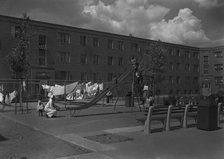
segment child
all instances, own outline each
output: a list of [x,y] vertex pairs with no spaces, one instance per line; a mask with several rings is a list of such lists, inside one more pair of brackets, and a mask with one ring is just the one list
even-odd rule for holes
[[40,101],[42,100],[38,100],[37,108],[38,114],[39,116],[43,116],[44,108],[44,104]]

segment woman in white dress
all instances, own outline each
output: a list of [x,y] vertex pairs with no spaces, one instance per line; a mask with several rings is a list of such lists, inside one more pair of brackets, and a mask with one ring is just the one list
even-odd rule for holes
[[55,97],[52,95],[51,95],[48,102],[45,106],[44,110],[46,113],[46,117],[52,118],[50,117],[55,117],[55,116],[57,112],[57,111],[54,107],[54,103]]

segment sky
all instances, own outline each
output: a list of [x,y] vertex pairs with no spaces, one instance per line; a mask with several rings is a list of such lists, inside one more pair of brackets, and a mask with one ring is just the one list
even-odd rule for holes
[[125,35],[131,34],[135,37],[144,38],[154,40],[160,40],[166,42],[191,46],[202,47],[224,46],[224,0],[0,0],[0,14],[16,17],[22,17],[22,13],[27,13],[30,19],[34,20],[65,25],[101,31]]

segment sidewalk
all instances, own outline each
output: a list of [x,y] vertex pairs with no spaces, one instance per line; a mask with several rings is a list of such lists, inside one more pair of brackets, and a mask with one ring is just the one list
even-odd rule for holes
[[[19,113],[16,115],[12,112],[8,112],[0,113],[0,115],[15,122],[25,125],[34,129],[37,131],[50,135],[62,140],[88,149],[93,152],[72,156],[65,156],[59,159],[88,159],[86,158],[95,159],[223,159],[224,153],[223,149],[224,147],[224,135],[223,122],[221,125],[221,129],[214,131],[203,131],[194,127],[185,129],[177,129],[170,131],[157,132],[150,134],[146,134],[142,131],[143,127],[142,123],[139,123],[136,119],[142,116],[142,112],[140,112],[138,107],[133,108],[133,111],[129,108],[122,106],[117,106],[114,112],[114,105],[109,106],[95,106],[81,111],[74,117],[71,118],[68,111],[60,111],[57,118],[52,118],[38,117],[36,111],[32,110],[27,114],[24,112],[23,114]],[[161,124],[157,122],[153,123],[153,128],[161,128]],[[177,124],[175,121],[172,126]]]

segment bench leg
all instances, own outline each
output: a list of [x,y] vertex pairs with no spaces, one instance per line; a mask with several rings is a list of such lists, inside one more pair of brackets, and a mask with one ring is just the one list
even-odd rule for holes
[[183,124],[183,128],[187,128],[187,120],[188,112],[190,105],[188,103],[185,107],[184,115]]
[[145,122],[144,129],[144,133],[149,134],[151,133],[151,120],[148,120],[148,117]]
[[169,131],[170,130],[171,118],[171,113],[173,106],[174,105],[169,105],[168,112],[167,111],[167,116],[165,128],[167,128],[164,130]]
[[154,106],[150,107],[149,107],[146,121],[145,122],[144,128],[144,132],[147,134],[151,133],[151,121],[152,113]]

